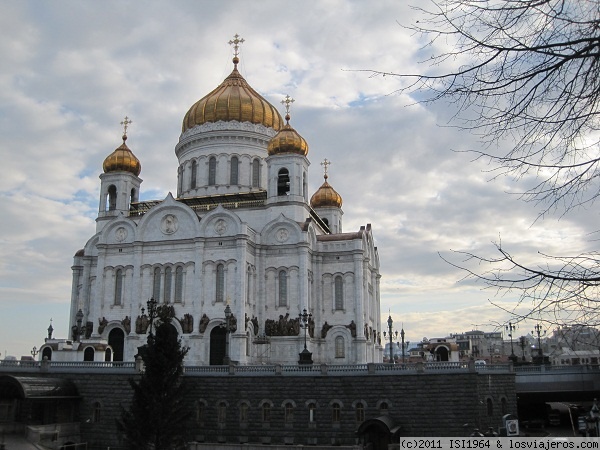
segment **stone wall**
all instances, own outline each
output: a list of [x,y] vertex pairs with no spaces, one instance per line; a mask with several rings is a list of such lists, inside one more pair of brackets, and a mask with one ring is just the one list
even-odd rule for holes
[[[335,375],[228,375],[189,374],[185,376],[191,421],[190,440],[207,443],[227,443],[315,445],[354,445],[358,443],[356,432],[361,423],[357,413],[357,405],[362,402],[365,421],[387,414],[402,436],[463,436],[469,432],[462,427],[466,422],[485,431],[490,425],[497,430],[505,413],[516,413],[515,377],[513,373],[480,373],[463,371],[459,372],[436,373]],[[116,420],[121,414],[121,407],[128,408],[132,395],[129,379],[139,377],[135,372],[123,373],[75,370],[71,372],[52,372],[52,377],[68,378],[77,386],[81,399],[79,414],[82,441],[88,443],[88,448],[118,448],[120,444],[116,429]],[[293,420],[285,422],[285,403],[292,403]],[[263,422],[263,402],[271,405],[269,423]],[[247,422],[240,422],[240,409],[242,402],[247,404]],[[339,423],[332,420],[334,403],[339,403]],[[314,421],[309,423],[309,403],[315,403]],[[224,414],[219,422],[219,404],[224,404]]]

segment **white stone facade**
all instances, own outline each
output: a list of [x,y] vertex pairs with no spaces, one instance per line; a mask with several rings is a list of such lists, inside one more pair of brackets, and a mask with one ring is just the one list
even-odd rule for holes
[[[315,363],[356,364],[382,361],[379,260],[370,225],[349,233],[341,233],[342,208],[326,208],[327,223],[310,206],[307,185],[309,159],[297,154],[267,155],[267,144],[277,131],[262,125],[233,122],[206,123],[183,132],[175,151],[179,161],[177,199],[169,193],[163,201],[136,202],[143,180],[125,171],[101,175],[99,214],[96,233],[74,257],[70,328],[77,328],[76,315],[80,309],[83,314],[81,336],[69,336],[75,340],[67,353],[65,344],[49,339],[42,349],[55,360],[83,359],[87,347],[87,359],[133,361],[139,347],[146,342],[148,329],[141,312],[150,298],[173,307],[174,324],[188,350],[186,365],[222,364],[224,352],[227,347],[231,361],[241,364],[281,363],[297,364],[305,339],[298,317],[305,309],[313,316],[307,327],[307,346]],[[227,303],[237,322],[237,329],[226,337],[223,327]],[[282,195],[278,188],[278,175],[283,167],[290,173],[289,191]],[[111,209],[106,197],[112,185],[117,188],[117,207]]]

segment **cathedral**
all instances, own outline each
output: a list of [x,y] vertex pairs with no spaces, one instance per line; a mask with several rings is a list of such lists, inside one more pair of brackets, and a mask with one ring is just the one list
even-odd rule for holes
[[282,101],[286,117],[251,87],[238,70],[240,37],[230,41],[234,48],[233,69],[221,84],[190,107],[183,119],[181,134],[174,150],[178,161],[176,197],[170,193],[162,200],[140,201],[142,162],[126,144],[129,119],[125,117],[122,144],[105,158],[100,176],[100,193],[96,232],[74,256],[68,339],[52,339],[51,330],[41,350],[41,358],[57,361],[133,361],[151,331],[155,305],[166,305],[183,346],[190,348],[184,361],[187,366],[234,364],[362,364],[382,361],[379,260],[370,224],[346,233],[343,229],[342,198],[328,182],[328,160],[323,161],[324,182],[311,196],[308,191],[309,144],[290,124],[290,96]]

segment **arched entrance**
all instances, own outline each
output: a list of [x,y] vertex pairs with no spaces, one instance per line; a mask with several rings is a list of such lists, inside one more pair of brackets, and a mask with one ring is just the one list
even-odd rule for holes
[[401,428],[399,426],[395,426],[392,420],[389,416],[381,416],[376,418],[367,420],[361,424],[357,432],[360,441],[364,447],[374,450],[387,450],[389,444],[396,441],[395,437]]
[[209,365],[222,365],[225,357],[226,343],[226,333],[225,329],[219,326],[215,326],[212,330],[210,334],[210,348]]
[[84,351],[84,361],[94,361],[94,358],[95,352],[93,347],[86,347]]
[[50,361],[52,358],[52,349],[49,347],[45,347],[42,352],[42,360],[46,359],[46,360]]
[[124,353],[124,331],[118,328],[114,328],[116,329],[111,330],[108,337],[108,344],[113,350],[113,361],[123,361]]
[[436,361],[446,362],[449,361],[449,351],[447,347],[443,346],[438,346],[435,350],[435,356]]

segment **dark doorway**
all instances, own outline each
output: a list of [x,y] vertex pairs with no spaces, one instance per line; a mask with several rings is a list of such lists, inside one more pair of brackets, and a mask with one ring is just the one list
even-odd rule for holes
[[93,347],[87,347],[84,351],[84,361],[94,361],[94,356],[95,352]]
[[42,352],[42,360],[46,359],[47,361],[51,360],[52,356],[52,349],[49,347],[45,347],[43,351]]
[[222,365],[225,357],[226,343],[226,332],[224,328],[218,326],[214,327],[210,334],[210,358],[209,365]]
[[447,348],[443,346],[440,346],[435,349],[436,359],[438,361],[444,362],[449,361],[449,352]]
[[113,348],[113,361],[123,361],[124,353],[124,333],[120,328],[116,328],[111,330],[109,334],[108,341],[109,346]]

